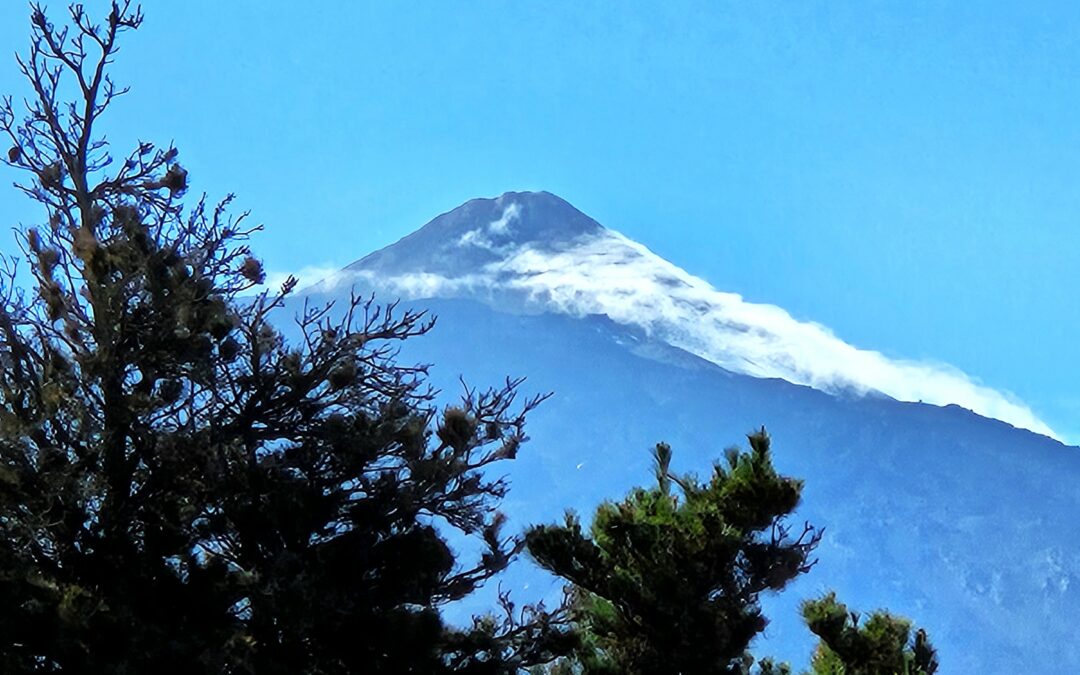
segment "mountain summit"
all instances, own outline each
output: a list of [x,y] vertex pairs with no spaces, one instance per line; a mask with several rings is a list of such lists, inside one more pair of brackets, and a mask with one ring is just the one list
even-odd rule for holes
[[511,249],[527,246],[552,252],[582,237],[596,236],[605,230],[601,225],[562,199],[548,192],[507,192],[498,197],[473,199],[452,210],[437,217],[421,228],[392,245],[369,255],[346,268],[347,271],[383,274],[401,274],[416,272],[441,275],[450,278],[463,276],[500,259]]
[[476,199],[436,218],[415,233],[348,266],[342,273],[312,288],[313,292],[330,292],[341,283],[407,299],[462,298],[480,301],[500,311],[565,314],[576,318],[599,314],[731,371],[762,378],[778,378],[831,393],[882,394],[903,401],[962,406],[984,416],[1056,438],[1055,433],[1022,402],[979,383],[958,370],[941,365],[891,359],[875,351],[851,346],[819,324],[795,319],[781,307],[745,301],[739,294],[721,291],[612,229],[607,229],[560,198],[547,192],[510,192],[494,199]]

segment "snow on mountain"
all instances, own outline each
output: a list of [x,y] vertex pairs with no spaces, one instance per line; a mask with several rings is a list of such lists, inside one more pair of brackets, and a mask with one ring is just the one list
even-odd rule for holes
[[605,315],[619,324],[640,328],[649,335],[734,372],[765,378],[779,378],[828,392],[881,393],[902,401],[960,405],[984,416],[1055,438],[1056,433],[1023,403],[1005,393],[986,386],[949,365],[895,359],[846,343],[821,324],[797,320],[779,306],[748,302],[738,294],[721,291],[615,231],[606,229],[557,196],[544,192],[507,193],[495,199],[475,199],[439,217],[408,237],[355,263],[310,289],[317,293],[348,285],[372,286],[406,298],[471,298],[499,308],[531,312],[556,312],[572,316]]

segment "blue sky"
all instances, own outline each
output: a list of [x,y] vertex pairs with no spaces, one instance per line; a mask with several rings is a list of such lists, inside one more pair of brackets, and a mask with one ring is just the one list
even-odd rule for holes
[[[546,189],[714,285],[824,324],[850,343],[896,357],[949,362],[994,387],[1016,393],[1065,437],[1080,441],[1080,100],[1080,5],[1017,3],[546,3],[532,2],[408,3],[323,2],[308,10],[296,3],[192,0],[184,3],[148,3],[145,28],[126,38],[115,72],[133,91],[115,110],[107,130],[118,145],[139,138],[178,143],[197,190],[238,193],[238,202],[268,227],[255,246],[273,271],[343,265],[402,236],[467,199],[521,189]],[[8,55],[27,44],[27,5],[14,0],[0,5],[0,45]],[[11,189],[0,192],[0,222],[33,222],[39,214]],[[0,60],[0,92],[25,92],[10,57]]]

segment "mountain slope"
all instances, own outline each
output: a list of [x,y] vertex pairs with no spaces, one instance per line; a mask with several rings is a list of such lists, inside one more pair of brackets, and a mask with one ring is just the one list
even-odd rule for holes
[[[908,403],[839,386],[823,391],[781,379],[749,376],[675,344],[663,329],[586,311],[553,311],[546,297],[513,286],[527,278],[518,270],[496,273],[512,250],[541,250],[549,258],[607,234],[593,220],[564,220],[562,229],[544,224],[572,207],[552,196],[542,196],[545,207],[532,208],[531,196],[507,222],[521,226],[494,233],[479,253],[459,243],[464,236],[481,237],[521,196],[475,201],[470,217],[454,211],[398,244],[358,262],[345,277],[310,290],[314,300],[333,298],[358,281],[389,296],[400,293],[409,276],[433,275],[449,280],[484,274],[502,282],[414,289],[412,305],[431,308],[440,318],[434,333],[407,344],[402,359],[434,363],[433,382],[453,396],[460,374],[473,384],[496,383],[507,375],[526,375],[528,391],[554,391],[556,395],[530,418],[531,441],[509,468],[513,488],[506,506],[515,526],[557,519],[568,506],[588,515],[597,502],[650,479],[648,447],[661,439],[673,443],[677,468],[706,472],[712,460],[753,427],[765,424],[773,436],[779,469],[807,481],[801,516],[827,528],[818,566],[793,589],[767,602],[767,615],[774,620],[755,650],[805,664],[813,641],[796,616],[798,600],[834,587],[851,606],[866,609],[883,606],[918,619],[941,647],[945,673],[1080,671],[1080,650],[1071,618],[1080,604],[1080,551],[1073,543],[1080,534],[1080,453],[1053,440],[958,407]],[[556,586],[523,560],[503,581],[519,599],[551,596]],[[422,296],[424,290],[454,295],[452,299]],[[530,242],[534,230],[544,241]]]
[[603,313],[619,323],[643,328],[648,334],[733,371],[761,377],[778,377],[825,391],[880,392],[901,400],[958,405],[1055,438],[1054,432],[1025,405],[946,366],[888,359],[879,353],[848,345],[819,324],[797,321],[780,307],[746,302],[739,295],[720,291],[616,232],[604,228],[556,196],[545,193],[507,193],[496,199],[474,200],[438,218],[404,240],[358,261],[314,290],[325,291],[336,285],[369,285],[406,298],[461,297],[479,300],[503,311],[551,311],[578,317]]

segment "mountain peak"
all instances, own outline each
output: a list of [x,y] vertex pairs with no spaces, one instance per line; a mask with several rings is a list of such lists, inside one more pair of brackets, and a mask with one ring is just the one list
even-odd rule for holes
[[408,269],[451,275],[459,275],[501,258],[508,249],[526,246],[546,251],[557,250],[580,238],[600,234],[605,228],[558,196],[545,191],[527,192],[506,192],[498,197],[473,199],[435,218],[421,228],[390,246],[353,263],[346,270],[382,273],[399,273]]
[[[481,234],[490,239],[502,243],[523,243],[549,244],[603,231],[602,226],[560,197],[545,191],[531,191],[515,192],[509,191],[495,198],[483,198],[473,199],[432,221],[421,230],[434,229],[444,235],[453,234],[466,238],[466,243],[482,242]],[[470,232],[477,232],[470,237]]]

